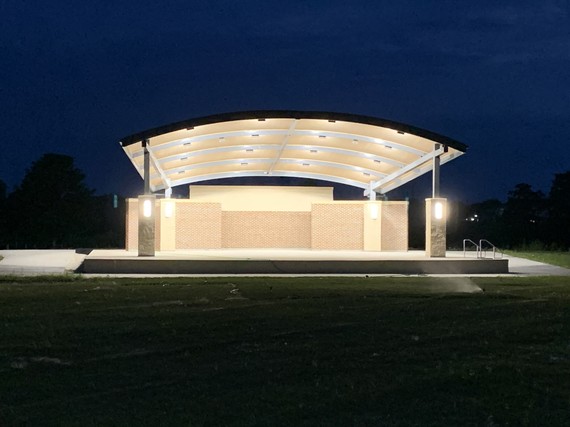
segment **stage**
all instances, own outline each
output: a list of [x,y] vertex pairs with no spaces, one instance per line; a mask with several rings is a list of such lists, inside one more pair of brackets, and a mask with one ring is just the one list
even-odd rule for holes
[[136,251],[118,250],[93,250],[85,259],[81,268],[81,273],[94,274],[393,274],[410,275],[433,274],[504,274],[509,272],[508,259],[478,259],[473,252],[468,252],[465,257],[463,252],[448,251],[445,258],[427,258],[424,251],[384,252],[345,250],[270,249],[212,249],[210,250],[181,250],[156,252],[155,257],[138,257]]

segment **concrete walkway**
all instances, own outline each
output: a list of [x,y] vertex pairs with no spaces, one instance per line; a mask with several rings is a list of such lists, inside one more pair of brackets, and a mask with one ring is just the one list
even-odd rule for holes
[[[0,275],[29,275],[73,273],[83,262],[85,255],[78,254],[73,250],[0,250],[0,254],[4,259],[0,261]],[[570,276],[570,269],[550,265],[517,257],[505,256],[509,261],[509,276],[515,275],[536,276]],[[390,254],[389,259],[397,256],[408,258],[413,256],[413,251],[396,254]],[[448,257],[452,258],[463,257],[463,252],[448,251]],[[127,277],[134,277],[134,274]]]
[[0,262],[0,275],[33,275],[56,274],[62,274],[74,272],[83,262],[85,255],[78,254],[73,250],[0,250],[0,254],[3,258]]

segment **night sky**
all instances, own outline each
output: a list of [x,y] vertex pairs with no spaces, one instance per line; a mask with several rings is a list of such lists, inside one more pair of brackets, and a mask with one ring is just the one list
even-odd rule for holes
[[[184,119],[240,110],[279,109],[334,111],[374,116],[415,125],[446,135],[470,146],[466,155],[442,167],[442,195],[472,203],[490,198],[505,199],[508,191],[521,181],[547,192],[554,173],[570,170],[570,2],[565,0],[391,1],[142,1],[8,1],[0,1],[0,148],[0,177],[11,189],[20,182],[30,164],[47,151],[71,155],[87,176],[87,184],[99,192],[132,196],[142,192],[142,181],[118,145],[119,138],[135,132]],[[425,185],[416,183],[405,190],[411,197],[427,197]]]

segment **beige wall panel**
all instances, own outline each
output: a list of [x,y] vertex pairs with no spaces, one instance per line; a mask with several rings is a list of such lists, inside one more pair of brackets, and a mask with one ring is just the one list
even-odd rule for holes
[[313,204],[312,219],[311,225],[312,229],[312,249],[330,249],[359,250],[363,250],[363,210],[362,203],[345,203],[337,202],[328,204]]
[[305,211],[310,212],[312,203],[327,201],[333,201],[333,187],[307,187],[249,186],[190,186],[190,197],[191,201],[208,202],[218,202],[222,204],[222,211],[265,211],[294,212]]
[[221,248],[221,222],[222,218],[221,213],[221,207],[219,203],[196,203],[177,201],[176,208],[176,249],[193,249],[197,248],[210,249],[214,249]]
[[381,251],[381,226],[382,222],[381,217],[381,213],[382,201],[370,201],[362,204],[363,210],[363,249],[366,251]]
[[159,238],[156,240],[160,242],[160,250],[165,251],[176,250],[176,199],[163,199],[158,202],[160,202],[160,231]]
[[222,244],[224,248],[311,248],[311,212],[222,212]]
[[383,202],[381,210],[382,229],[381,236],[381,250],[386,251],[407,251],[408,247],[408,202]]

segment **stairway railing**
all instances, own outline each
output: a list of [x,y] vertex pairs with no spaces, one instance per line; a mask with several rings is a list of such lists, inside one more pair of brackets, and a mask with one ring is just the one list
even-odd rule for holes
[[[501,250],[492,243],[489,241],[485,239],[481,239],[480,241],[479,239],[479,244],[480,258],[485,258],[486,256],[487,250],[488,250],[492,249],[493,257],[495,260],[498,252],[500,255],[500,259],[502,259],[504,254]],[[486,244],[486,247],[483,245]]]
[[466,257],[467,245],[469,243],[474,246],[475,246],[476,250],[476,257],[479,258],[480,250],[480,246],[472,240],[470,239],[464,239],[463,242],[463,256]]

